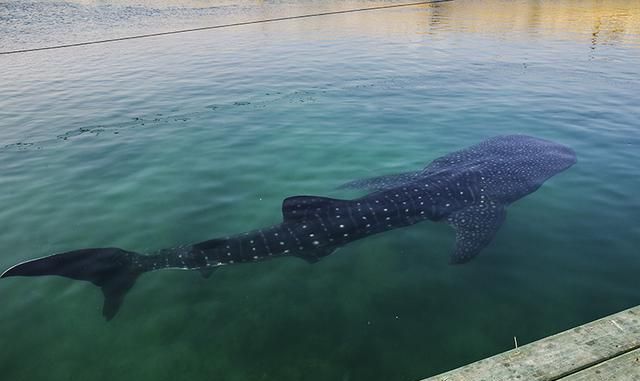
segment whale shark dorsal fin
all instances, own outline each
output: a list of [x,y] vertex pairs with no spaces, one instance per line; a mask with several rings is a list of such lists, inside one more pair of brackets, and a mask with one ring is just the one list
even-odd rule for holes
[[324,209],[334,206],[339,208],[349,202],[345,200],[314,196],[294,196],[284,199],[282,206],[282,212],[284,221],[290,221],[299,220],[312,215],[316,214]]
[[487,201],[480,204],[472,205],[449,215],[445,221],[455,229],[456,237],[455,249],[451,257],[451,264],[460,264],[468,262],[476,256],[485,247],[490,243],[502,224],[506,216],[506,211],[503,205],[491,201]]
[[407,172],[361,179],[351,181],[341,185],[336,189],[353,189],[376,190],[383,190],[400,186],[417,180],[423,173],[423,171],[413,171],[411,172]]

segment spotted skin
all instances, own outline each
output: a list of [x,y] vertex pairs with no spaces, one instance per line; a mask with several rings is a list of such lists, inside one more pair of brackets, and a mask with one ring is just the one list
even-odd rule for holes
[[382,190],[393,188],[397,187],[397,186],[412,182],[419,179],[423,173],[423,171],[414,171],[412,172],[407,172],[365,179],[355,180],[341,185],[337,189],[359,189]]
[[353,200],[342,200],[313,196],[297,196],[286,199],[282,204],[283,222],[269,227],[235,235],[162,250],[148,255],[142,255],[115,248],[83,249],[28,261],[10,268],[1,277],[17,276],[58,275],[90,281],[102,288],[105,295],[104,315],[108,320],[116,314],[124,296],[139,274],[151,271],[170,268],[191,270],[198,269],[207,277],[216,267],[240,263],[255,262],[283,256],[296,256],[312,263],[330,254],[337,248],[365,237],[427,220],[444,222],[453,227],[456,233],[456,243],[451,259],[451,263],[464,263],[473,258],[489,244],[505,219],[507,205],[535,191],[549,178],[577,163],[575,153],[569,148],[551,141],[520,135],[495,137],[470,147],[446,155],[435,160],[422,170],[355,181],[345,184],[344,188],[371,189],[375,192]]

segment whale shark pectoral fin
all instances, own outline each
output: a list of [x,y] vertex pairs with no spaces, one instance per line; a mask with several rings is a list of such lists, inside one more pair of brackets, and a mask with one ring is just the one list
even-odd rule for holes
[[456,242],[454,251],[451,257],[451,264],[460,264],[465,263],[477,256],[480,251],[490,243],[502,224],[506,216],[506,211],[503,205],[498,204],[488,200],[486,203],[472,205],[449,215],[446,222],[455,229],[456,235]]
[[293,254],[293,256],[300,258],[311,264],[318,262],[322,258],[327,256],[333,253],[338,247],[327,247]]
[[316,196],[293,196],[288,198],[283,201],[282,208],[283,217],[284,221],[296,221],[310,216],[328,207],[334,206],[338,208],[346,206],[350,201]]
[[355,180],[343,184],[337,187],[337,189],[354,189],[377,190],[382,190],[396,187],[416,180],[423,173],[422,169],[421,171],[406,172],[402,173]]

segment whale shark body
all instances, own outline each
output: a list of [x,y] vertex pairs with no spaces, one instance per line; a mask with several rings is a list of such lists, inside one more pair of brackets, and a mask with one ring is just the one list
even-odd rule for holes
[[576,163],[575,153],[568,147],[547,140],[521,135],[495,137],[436,159],[422,170],[355,181],[344,184],[342,188],[367,189],[372,192],[353,201],[314,196],[296,196],[285,199],[282,205],[283,222],[276,225],[235,235],[161,250],[145,255],[117,248],[93,248],[70,251],[23,262],[8,269],[0,277],[54,275],[92,282],[103,290],[104,298],[103,314],[108,321],[117,313],[126,293],[142,273],[164,269],[200,270],[204,276],[209,276],[212,270],[220,266],[259,261],[286,256],[298,257],[313,263],[330,254],[339,247],[371,235],[429,220],[445,222],[454,228],[456,241],[450,262],[457,264],[468,262],[490,243],[505,219],[506,206],[538,189],[546,180]]

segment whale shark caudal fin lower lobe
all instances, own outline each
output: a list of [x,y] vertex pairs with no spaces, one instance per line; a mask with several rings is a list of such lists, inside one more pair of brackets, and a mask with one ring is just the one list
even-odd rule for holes
[[56,275],[78,280],[88,281],[101,288],[104,296],[103,315],[107,320],[111,320],[117,313],[128,290],[133,286],[141,271],[133,266],[134,260],[139,254],[116,248],[93,248],[66,252],[24,262],[14,266],[5,271],[0,277]]

